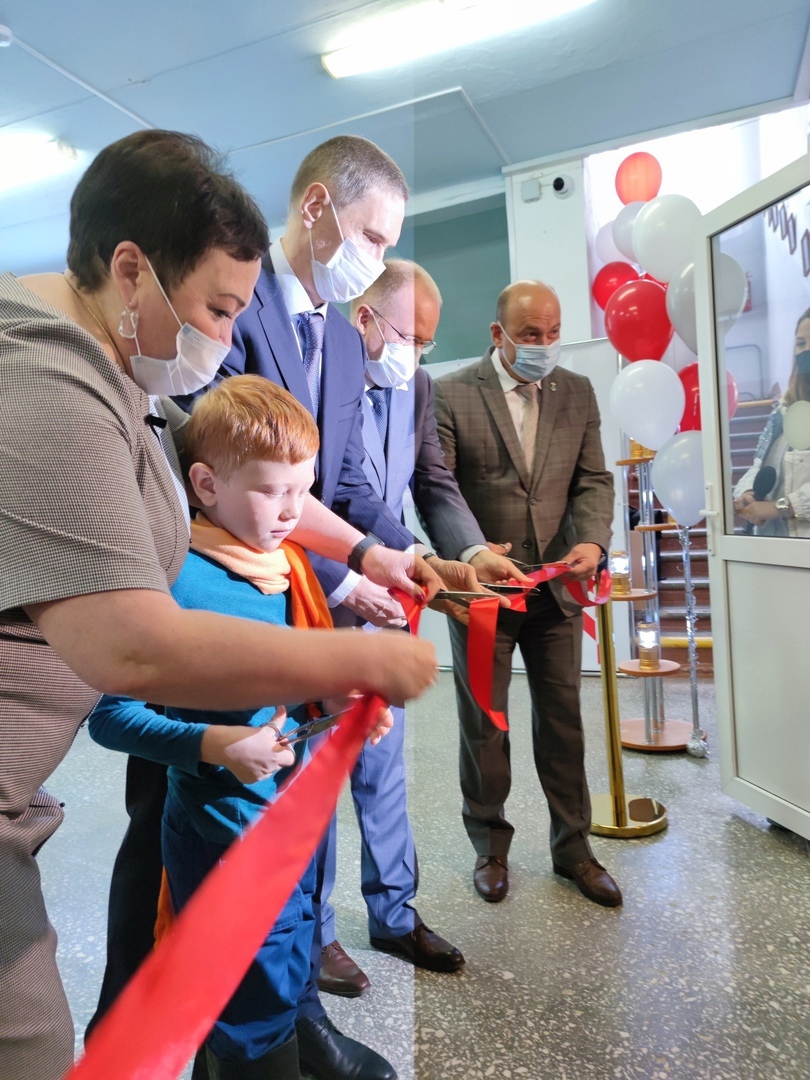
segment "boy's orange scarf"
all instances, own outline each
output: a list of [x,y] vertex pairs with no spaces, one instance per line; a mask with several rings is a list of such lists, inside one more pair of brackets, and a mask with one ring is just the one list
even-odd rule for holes
[[[191,548],[251,582],[265,595],[280,593],[290,588],[292,622],[295,628],[333,628],[333,622],[323,591],[302,548],[293,542],[283,541],[279,549],[273,552],[260,552],[248,547],[227,531],[214,525],[199,512],[191,524]],[[156,946],[169,930],[174,918],[167,877],[163,870],[154,935]]]
[[293,542],[285,540],[275,552],[263,552],[250,548],[227,531],[213,524],[199,511],[191,526],[191,548],[249,581],[264,594],[273,594],[285,591],[291,586],[292,623],[295,628],[331,628],[333,624],[324,593],[302,548]]

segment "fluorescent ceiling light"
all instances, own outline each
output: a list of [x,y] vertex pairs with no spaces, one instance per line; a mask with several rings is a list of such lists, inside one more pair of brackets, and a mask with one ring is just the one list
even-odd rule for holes
[[78,160],[77,150],[43,132],[25,131],[0,133],[0,192],[6,192],[44,181],[76,169]]
[[323,55],[322,62],[329,74],[336,78],[382,70],[469,45],[533,26],[586,6],[596,0],[423,0],[393,12],[368,19],[351,29],[351,43]]

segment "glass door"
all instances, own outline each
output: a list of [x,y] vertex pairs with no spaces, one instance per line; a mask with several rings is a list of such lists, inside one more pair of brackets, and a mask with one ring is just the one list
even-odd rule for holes
[[810,838],[810,158],[806,156],[706,216],[695,269],[695,284],[714,656],[723,790],[753,809]]

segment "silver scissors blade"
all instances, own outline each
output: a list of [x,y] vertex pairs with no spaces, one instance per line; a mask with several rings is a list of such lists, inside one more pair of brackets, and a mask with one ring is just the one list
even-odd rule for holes
[[338,713],[322,717],[298,726],[287,732],[283,732],[279,741],[289,745],[306,740],[336,725],[350,709],[345,709]]

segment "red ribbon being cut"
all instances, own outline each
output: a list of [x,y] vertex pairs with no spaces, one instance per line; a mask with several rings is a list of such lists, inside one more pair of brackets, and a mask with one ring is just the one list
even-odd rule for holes
[[194,894],[159,947],[149,956],[89,1039],[86,1054],[68,1074],[65,1080],[174,1080],[197,1049],[237,987],[308,864],[336,806],[339,792],[384,704],[379,697],[364,697],[354,706],[301,772],[294,776],[279,799],[232,846]]
[[[470,602],[470,618],[468,628],[467,661],[470,689],[474,699],[496,727],[504,731],[509,730],[505,714],[493,707],[492,690],[494,672],[495,640],[499,603],[497,597],[487,597]],[[610,595],[611,579],[608,571],[603,571],[598,579],[590,579],[586,589],[580,581],[564,581],[563,583],[573,599],[584,607],[606,602]],[[534,582],[534,586],[527,586],[524,594],[512,600],[511,611],[525,612],[527,595],[532,589],[565,573],[568,565],[562,563],[552,563],[526,575]],[[596,624],[592,616],[583,610],[584,630],[596,639]]]

